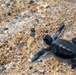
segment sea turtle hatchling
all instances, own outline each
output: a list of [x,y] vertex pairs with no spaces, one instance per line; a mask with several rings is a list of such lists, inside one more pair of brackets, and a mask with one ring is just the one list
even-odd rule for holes
[[58,29],[53,37],[53,38],[49,35],[48,34],[44,34],[42,37],[44,41],[44,42],[49,46],[41,50],[36,54],[35,54],[31,60],[33,62],[44,56],[48,53],[51,52],[52,53],[57,57],[63,59],[67,59],[71,61],[71,65],[72,69],[75,69],[76,67],[76,38],[73,38],[71,42],[63,39],[59,39],[59,37],[63,31],[65,27],[64,23],[62,23],[61,27]]

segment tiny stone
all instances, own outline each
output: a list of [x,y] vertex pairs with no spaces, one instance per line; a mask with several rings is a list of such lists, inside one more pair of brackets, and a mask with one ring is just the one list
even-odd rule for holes
[[8,30],[8,28],[4,28],[4,30]]
[[39,24],[39,20],[37,19],[36,20]]
[[10,47],[10,50],[12,50],[12,47]]
[[45,33],[48,33],[48,30],[46,30]]
[[57,73],[58,72],[58,68],[56,68]]
[[31,62],[31,59],[28,59],[29,62]]
[[7,5],[7,7],[11,5],[9,3],[5,5]]
[[31,32],[35,32],[35,28],[31,28]]
[[33,4],[35,2],[32,0],[30,0],[29,4]]
[[18,16],[15,16],[15,19],[18,19]]
[[22,52],[20,51],[17,52],[18,55],[22,55]]
[[39,70],[40,74],[44,74],[45,71],[43,70]]
[[34,67],[30,66],[29,69],[32,69]]
[[34,37],[35,35],[35,33],[33,32],[31,32],[30,36]]
[[35,28],[31,28],[30,30],[31,32],[30,34],[33,38],[35,35]]
[[39,61],[42,62],[42,60]]
[[27,17],[30,18],[30,16]]
[[46,9],[50,7],[51,6],[46,6]]
[[36,69],[33,73],[38,72]]
[[8,12],[8,15],[11,16],[11,14],[12,13]]

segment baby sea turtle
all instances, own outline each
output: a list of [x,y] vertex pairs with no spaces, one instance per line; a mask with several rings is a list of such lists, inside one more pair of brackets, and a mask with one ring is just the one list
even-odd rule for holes
[[59,39],[59,37],[63,31],[65,27],[64,23],[62,23],[61,27],[58,29],[53,37],[53,38],[49,35],[48,34],[44,34],[42,37],[44,41],[44,42],[49,46],[41,50],[35,55],[33,57],[31,61],[33,62],[44,56],[48,53],[51,52],[52,53],[57,57],[62,59],[66,59],[71,61],[71,65],[72,69],[75,69],[76,67],[76,38],[73,38],[71,42],[63,39]]

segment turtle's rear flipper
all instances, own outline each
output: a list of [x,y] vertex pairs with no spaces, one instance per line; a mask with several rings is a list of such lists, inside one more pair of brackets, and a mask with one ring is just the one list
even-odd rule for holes
[[71,65],[72,69],[76,69],[76,60],[72,59],[71,61]]

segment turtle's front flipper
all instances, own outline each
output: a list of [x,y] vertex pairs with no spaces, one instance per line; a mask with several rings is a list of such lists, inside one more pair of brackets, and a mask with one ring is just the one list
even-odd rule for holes
[[49,51],[49,47],[48,47],[46,48],[45,48],[41,50],[35,55],[34,56],[31,60],[33,62],[34,62],[40,58],[44,56],[48,53],[49,53],[50,49]]
[[75,46],[76,46],[76,38],[73,38],[72,41]]
[[74,59],[71,60],[71,65],[72,69],[76,69],[76,60]]
[[63,31],[65,27],[64,23],[62,21],[61,27],[58,28],[60,29],[58,29],[53,37],[54,41],[55,40],[60,36]]

